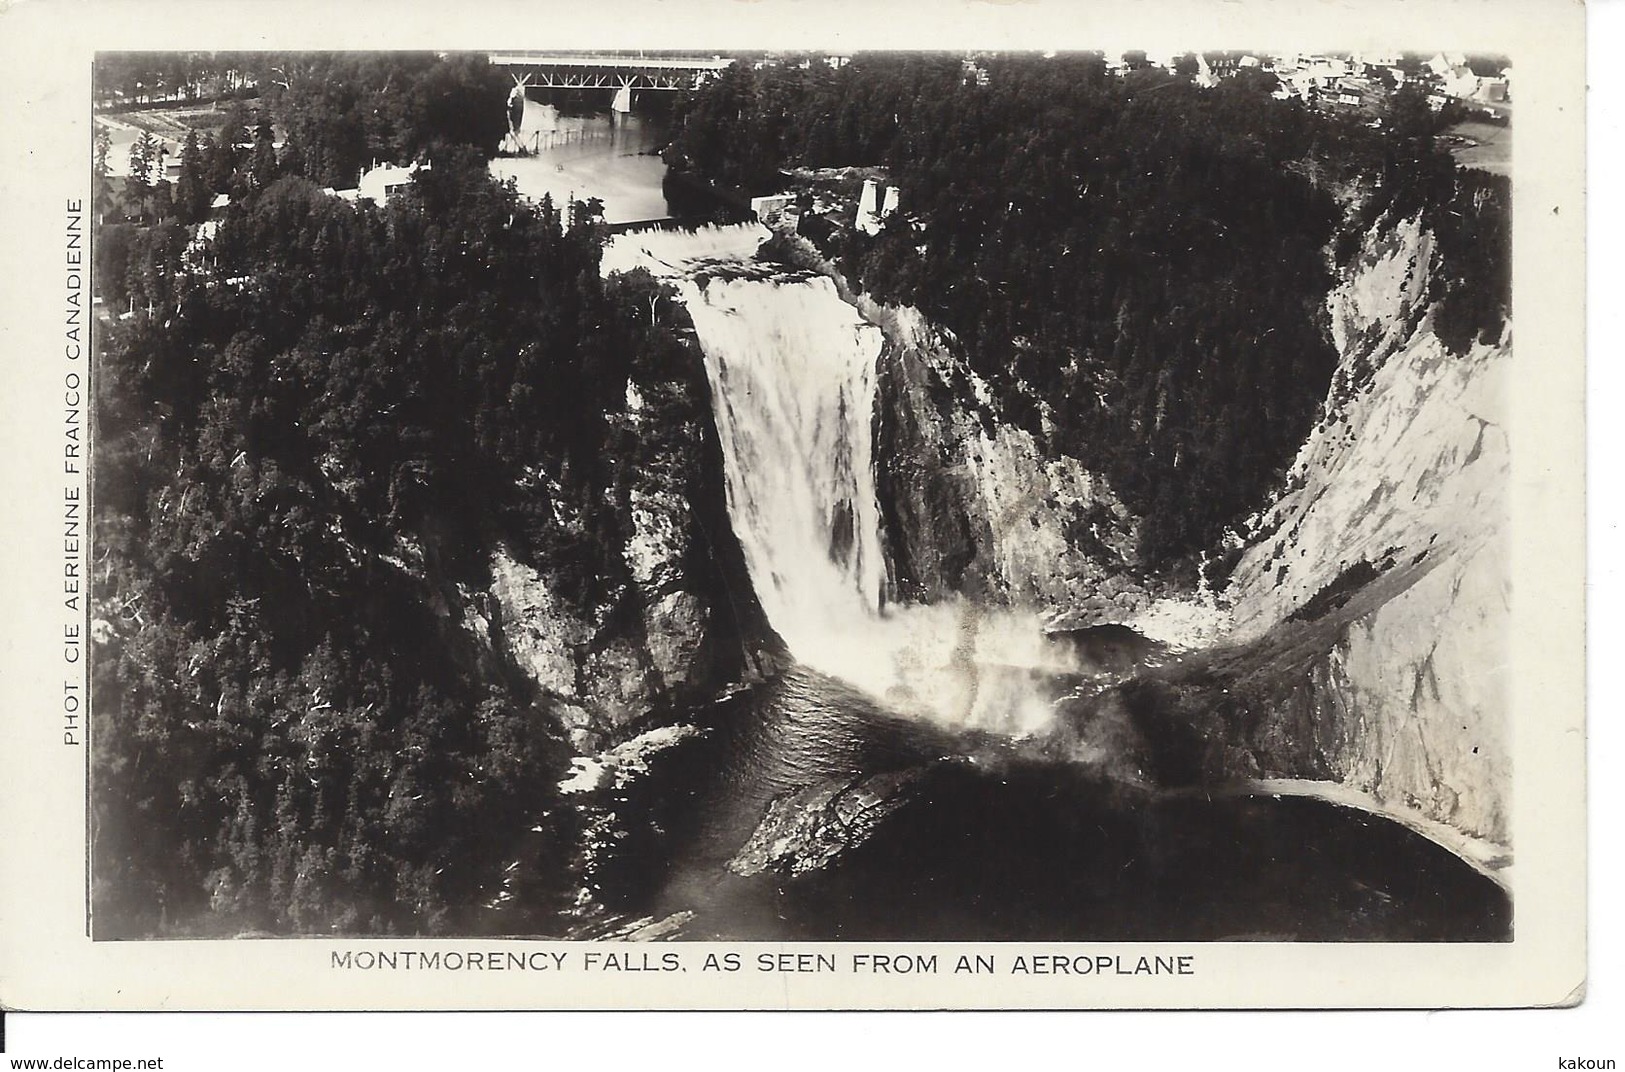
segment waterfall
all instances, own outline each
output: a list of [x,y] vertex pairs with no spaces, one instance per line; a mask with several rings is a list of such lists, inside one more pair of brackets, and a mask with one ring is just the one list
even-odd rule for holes
[[725,461],[728,508],[759,599],[771,622],[798,657],[824,670],[853,626],[878,617],[884,570],[871,450],[876,361],[883,339],[879,328],[862,321],[825,278],[785,284],[772,279],[719,278],[702,283],[687,279],[680,285],[705,354]]
[[885,566],[874,471],[872,427],[876,400],[876,361],[884,340],[880,329],[862,319],[825,277],[785,277],[735,266],[706,279],[703,271],[678,282],[704,352],[724,461],[729,514],[761,606],[798,661],[860,687],[900,711],[955,726],[971,725],[1016,734],[1035,732],[1051,723],[1054,676],[1075,666],[1047,642],[1036,613],[981,607],[965,599],[930,606],[881,606]]
[[746,261],[763,231],[757,227],[729,227],[687,235],[670,232],[619,236],[605,252],[605,271],[644,266],[678,285],[704,354],[724,460],[727,506],[759,603],[799,662],[859,687],[900,712],[958,727],[971,725],[1016,734],[1033,732],[1051,723],[1055,675],[1075,668],[1072,659],[1047,641],[1036,612],[982,607],[967,599],[922,606],[881,605],[886,570],[874,473],[873,428],[882,332],[842,299],[830,279]]

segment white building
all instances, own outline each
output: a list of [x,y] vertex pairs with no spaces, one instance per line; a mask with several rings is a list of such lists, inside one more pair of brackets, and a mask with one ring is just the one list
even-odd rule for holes
[[1441,79],[1441,87],[1447,95],[1463,99],[1471,97],[1478,91],[1480,79],[1466,65],[1459,65],[1451,68]]
[[770,195],[751,198],[751,211],[762,224],[772,226],[780,221],[785,211],[793,202],[793,196],[789,194]]
[[1387,68],[1397,66],[1401,61],[1401,57],[1398,53],[1390,51],[1366,51],[1355,56],[1357,63],[1367,68]]
[[373,167],[361,176],[358,185],[358,198],[383,204],[411,184],[419,170],[429,170],[429,165],[402,167],[390,164]]
[[207,220],[197,226],[181,256],[184,266],[194,271],[202,271],[213,264],[211,248],[221,223],[217,220]]
[[1326,81],[1338,79],[1345,77],[1352,73],[1352,64],[1347,58],[1338,56],[1319,56],[1311,66],[1316,75]]
[[1442,79],[1448,78],[1455,69],[1467,67],[1467,60],[1465,55],[1458,52],[1447,53],[1439,52],[1426,62],[1426,66],[1431,73]]
[[871,235],[877,233],[880,227],[879,210],[879,186],[875,179],[865,179],[862,190],[855,224],[858,230]]
[[1201,53],[1196,53],[1197,70],[1194,81],[1197,85],[1206,88],[1210,88],[1217,84],[1217,79],[1206,59]]

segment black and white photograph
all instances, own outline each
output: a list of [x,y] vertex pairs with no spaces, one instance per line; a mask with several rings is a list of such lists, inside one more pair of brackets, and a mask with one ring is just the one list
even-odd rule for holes
[[487,934],[648,939],[1505,941],[1514,934],[1508,799],[1505,365],[1512,359],[1510,145],[1517,77],[1508,57],[1410,51],[1293,54],[1142,49],[1116,53],[106,53],[96,59],[91,667],[93,929],[96,937]]
[[[828,44],[598,46],[535,26],[449,47],[96,47],[86,54],[82,200],[46,201],[82,289],[37,317],[52,331],[51,463],[75,482],[49,514],[52,660],[74,675],[37,727],[83,766],[82,841],[58,907],[109,964],[153,950],[279,950],[325,980],[294,1004],[349,1004],[324,989],[419,977],[627,973],[648,987],[803,974],[863,979],[832,1004],[886,1007],[888,985],[1037,985],[1017,1005],[1196,1004],[1120,995],[1216,970],[1207,955],[1440,955],[1464,981],[1544,947],[1566,958],[1586,866],[1528,816],[1570,806],[1551,775],[1583,723],[1582,646],[1540,663],[1579,618],[1577,484],[1543,476],[1583,420],[1583,395],[1551,397],[1532,423],[1527,371],[1544,364],[1554,393],[1578,381],[1580,352],[1559,342],[1527,261],[1582,205],[1513,142],[1552,111],[1552,50],[1489,35],[1332,32],[1310,45],[1239,42],[1173,21],[1099,39],[951,47],[853,31]],[[1538,999],[1560,1004],[1584,990],[1580,973]]]

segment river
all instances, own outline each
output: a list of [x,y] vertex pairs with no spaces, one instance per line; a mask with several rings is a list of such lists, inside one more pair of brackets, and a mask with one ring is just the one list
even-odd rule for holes
[[[698,940],[1270,941],[1494,941],[1510,936],[1511,906],[1504,890],[1442,847],[1386,819],[1314,799],[1260,795],[1207,800],[1124,785],[996,733],[945,730],[929,722],[904,718],[842,682],[800,667],[696,715],[698,732],[656,756],[648,773],[617,790],[614,823],[594,866],[592,888],[612,920],[676,920],[678,938]],[[805,800],[807,786],[865,784],[901,785],[870,836],[798,874],[772,868],[741,875],[738,855],[776,799]],[[846,839],[863,821],[849,813],[828,826]]]
[[659,155],[665,130],[659,121],[634,114],[560,115],[554,107],[527,100],[521,132],[525,143],[538,148],[534,155],[499,157],[491,161],[490,170],[496,177],[514,180],[520,193],[539,202],[547,194],[561,210],[572,201],[596,197],[603,201],[605,222],[616,224],[662,220],[672,214],[662,189],[667,167]]

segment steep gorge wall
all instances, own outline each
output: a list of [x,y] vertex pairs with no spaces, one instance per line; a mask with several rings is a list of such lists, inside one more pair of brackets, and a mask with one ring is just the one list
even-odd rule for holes
[[1077,459],[1049,457],[1030,436],[1001,422],[949,340],[910,312],[860,306],[889,333],[882,359],[877,459],[891,556],[901,597],[932,601],[952,592],[1044,606],[1058,625],[1127,624],[1194,654],[1166,673],[1153,669],[1128,697],[1147,738],[1169,748],[1160,775],[1172,784],[1287,779],[1321,784],[1385,812],[1478,844],[1478,856],[1493,860],[1509,842],[1510,735],[1505,682],[1510,606],[1506,538],[1509,446],[1502,418],[1511,336],[1453,355],[1432,330],[1426,295],[1431,274],[1442,270],[1432,236],[1411,220],[1374,229],[1327,302],[1340,359],[1317,425],[1296,456],[1277,499],[1249,521],[1229,552],[1230,575],[1220,590],[1175,597],[1136,573],[1133,553],[1136,520]]
[[[990,604],[1037,607],[1059,628],[1125,622],[1190,654],[1107,696],[1137,729],[1141,744],[1166,753],[1144,763],[1166,785],[1292,780],[1320,784],[1405,819],[1436,826],[1491,847],[1507,846],[1510,763],[1504,675],[1508,615],[1505,487],[1510,453],[1501,418],[1511,338],[1452,355],[1432,332],[1425,295],[1438,258],[1431,236],[1409,221],[1372,232],[1327,304],[1341,358],[1318,424],[1300,450],[1275,501],[1249,522],[1229,553],[1230,576],[1221,591],[1169,600],[1167,587],[1139,573],[1133,552],[1139,523],[1081,460],[1054,455],[1034,436],[1006,424],[950,337],[912,311],[881,307],[843,289],[843,296],[886,333],[878,365],[875,454],[892,601],[937,602],[959,594]],[[589,655],[570,661],[534,644],[529,659],[549,688],[599,714],[583,720],[581,740],[609,740],[672,686],[672,670],[695,664],[681,639],[689,626],[705,631],[716,604],[674,568],[691,498],[652,486],[644,491],[639,584],[651,583],[642,633],[672,638],[663,655],[640,640],[571,642]],[[803,247],[792,251],[802,267],[834,273]],[[600,626],[564,624],[567,636],[604,637]],[[640,682],[627,693],[600,694],[627,673]],[[544,599],[507,600],[542,607]]]
[[954,340],[914,310],[880,306],[861,297],[853,299],[865,316],[885,330],[887,342],[880,356],[876,435],[877,478],[895,598],[907,602],[937,602],[959,593],[994,605],[1032,607],[1063,624],[1123,617],[1149,602],[1134,557],[1138,523],[1101,477],[1075,458],[1048,450],[1033,435],[1002,420],[990,392],[959,354]]
[[1496,345],[1477,344],[1462,356],[1449,353],[1432,331],[1423,299],[1429,273],[1440,270],[1430,236],[1410,221],[1372,237],[1328,305],[1342,359],[1320,422],[1297,456],[1282,496],[1255,520],[1226,589],[1232,643],[1260,642],[1260,651],[1273,651],[1281,638],[1319,622],[1326,648],[1278,674],[1259,674],[1261,705],[1247,720],[1261,774],[1325,779],[1366,795],[1386,810],[1436,823],[1497,846],[1509,844],[1510,731],[1506,692],[1510,610],[1507,557],[1509,445],[1504,424],[1506,379],[1511,360],[1510,331]]

